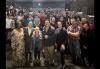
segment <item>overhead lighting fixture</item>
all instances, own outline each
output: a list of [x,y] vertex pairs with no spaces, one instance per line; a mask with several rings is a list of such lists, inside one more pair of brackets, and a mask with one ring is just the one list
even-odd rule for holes
[[38,6],[41,6],[40,2],[39,4],[38,2]]

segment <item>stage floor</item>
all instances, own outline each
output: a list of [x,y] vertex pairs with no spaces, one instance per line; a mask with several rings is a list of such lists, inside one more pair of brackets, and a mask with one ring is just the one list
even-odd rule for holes
[[[41,65],[43,65],[43,66],[36,67],[32,66],[28,67],[24,67],[12,68],[10,56],[9,58],[9,52],[6,51],[6,69],[58,69],[58,67],[56,66],[50,66],[48,67],[44,66],[43,62],[45,61],[43,60],[45,59],[41,58],[42,62],[41,60]],[[85,66],[81,66],[75,65],[73,64],[70,56],[66,56],[65,63],[65,69],[95,69],[92,67]]]

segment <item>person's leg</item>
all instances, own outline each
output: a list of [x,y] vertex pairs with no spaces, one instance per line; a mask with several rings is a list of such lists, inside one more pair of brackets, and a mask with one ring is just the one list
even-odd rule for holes
[[39,49],[37,54],[39,61],[40,59],[40,52]]
[[65,55],[64,50],[62,50],[61,52],[60,50],[61,58],[61,65],[64,66],[65,62],[65,58],[64,53]]
[[38,62],[40,66],[41,64],[40,57],[40,53],[39,49],[37,54],[38,58]]
[[28,60],[28,53],[29,55],[27,47],[25,45],[25,55],[26,63],[25,61],[26,65],[29,63]]
[[53,60],[54,62],[54,46],[53,44],[50,48],[49,53],[50,51],[50,64],[53,65],[54,64]]
[[82,64],[85,65],[85,59],[84,61],[85,55],[85,51],[83,47],[81,45],[81,52]]
[[29,62],[32,63],[32,52],[29,52]]
[[75,64],[75,56],[74,52],[75,54],[74,47],[73,40],[71,39],[68,40],[69,45],[69,49],[71,54],[73,64],[74,62]]
[[44,50],[45,62],[44,61],[45,65],[47,65],[49,64],[49,56],[48,47],[45,47]]
[[81,53],[79,40],[75,40],[74,42],[75,50],[76,62],[79,64],[81,64],[82,60],[81,57]]
[[36,61],[37,58],[37,48],[34,48],[34,57]]

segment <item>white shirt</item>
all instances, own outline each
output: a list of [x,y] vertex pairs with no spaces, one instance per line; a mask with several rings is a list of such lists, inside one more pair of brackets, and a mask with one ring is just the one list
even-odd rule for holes
[[28,26],[28,34],[30,35],[32,30],[32,28],[31,30]]
[[11,23],[12,19],[10,19],[6,18],[6,29],[12,28],[11,27]]

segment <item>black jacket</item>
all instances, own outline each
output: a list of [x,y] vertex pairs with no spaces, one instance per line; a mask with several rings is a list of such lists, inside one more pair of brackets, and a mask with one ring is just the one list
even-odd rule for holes
[[[45,27],[44,25],[42,32],[43,38],[43,42],[44,46],[50,46],[55,44],[55,36],[54,31],[55,33],[55,28],[54,28],[50,26],[47,32],[45,31]],[[45,40],[45,35],[48,35],[48,38],[46,39]]]
[[[67,34],[65,29],[61,28],[61,31],[60,29],[59,33],[56,34],[56,42],[59,47],[62,45],[60,44],[64,44],[64,45],[68,44]],[[57,30],[56,28],[56,30],[55,33]]]
[[24,34],[25,46],[25,51],[28,52],[32,52],[33,50],[33,36],[32,38],[33,32],[33,28],[30,35],[28,33],[28,28],[24,28]]
[[81,31],[80,38],[80,44],[83,45],[87,46],[88,47],[93,47],[94,43],[94,30],[90,30],[90,29],[86,31],[84,29]]

